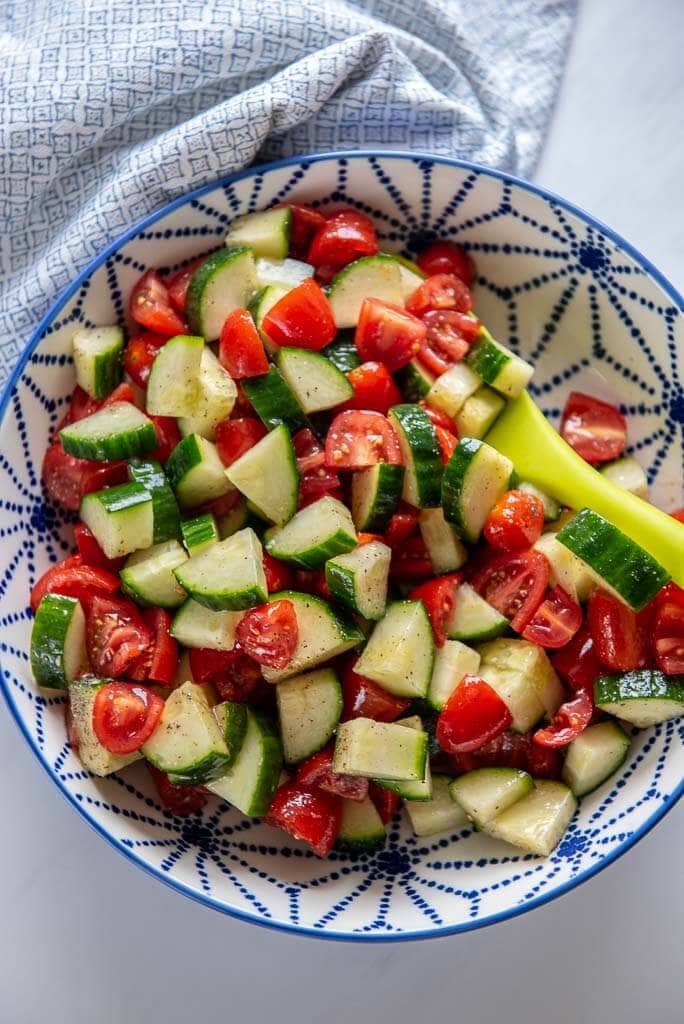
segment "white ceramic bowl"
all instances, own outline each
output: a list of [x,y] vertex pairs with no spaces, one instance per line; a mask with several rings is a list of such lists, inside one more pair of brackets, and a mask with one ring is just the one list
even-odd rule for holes
[[78,812],[127,857],[181,892],[243,919],[322,937],[369,939],[417,938],[467,930],[515,915],[560,895],[614,860],[660,819],[683,792],[684,725],[678,720],[635,734],[629,759],[616,777],[584,800],[561,845],[548,860],[527,856],[471,831],[419,840],[399,817],[391,826],[386,850],[356,859],[338,853],[323,862],[294,841],[215,802],[201,816],[176,821],[158,805],[145,770],[137,766],[104,781],[89,777],[67,746],[60,698],[43,697],[32,682],[27,657],[30,629],[29,588],[40,573],[71,550],[70,527],[43,500],[39,480],[41,460],[50,433],[61,416],[74,383],[69,341],[76,324],[120,321],[130,288],[144,267],[172,268],[219,244],[231,217],[282,200],[353,205],[374,217],[385,248],[410,254],[431,234],[454,239],[471,250],[480,270],[475,306],[495,334],[537,364],[534,391],[545,410],[556,419],[569,389],[580,387],[619,402],[628,416],[630,448],[647,468],[653,499],[666,510],[682,504],[683,300],[648,261],[616,235],[570,204],[510,176],[456,161],[398,153],[346,153],[291,159],[238,174],[178,199],[134,227],[102,253],[56,301],[24,351],[2,397],[0,435],[1,660],[6,701],[36,756]]

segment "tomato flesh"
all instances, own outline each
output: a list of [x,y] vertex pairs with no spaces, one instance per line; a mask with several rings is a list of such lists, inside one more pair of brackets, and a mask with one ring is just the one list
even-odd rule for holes
[[511,713],[501,697],[482,679],[476,676],[466,675],[457,686],[439,715],[436,731],[437,739],[442,749],[448,753],[465,753],[476,750],[509,727],[512,721]]
[[354,671],[355,660],[349,663],[343,675],[342,685],[343,695],[343,721],[361,717],[388,723],[394,721],[410,708],[410,700],[394,696],[374,682]]
[[406,302],[406,309],[417,317],[421,317],[430,310],[442,310],[453,309],[463,313],[469,312],[473,306],[472,296],[468,287],[460,278],[452,274],[441,273],[432,276],[427,279],[411,294]]
[[639,617],[627,605],[603,591],[598,590],[590,597],[588,608],[588,622],[595,649],[599,659],[605,666],[613,671],[626,671],[645,666],[648,652],[647,634],[640,628]]
[[174,784],[165,773],[147,762],[146,766],[152,778],[162,806],[171,813],[178,816],[184,816],[197,813],[207,804],[208,796],[205,790],[200,787],[196,787]]
[[330,215],[314,236],[309,249],[307,261],[319,269],[324,266],[332,270],[336,271],[351,262],[362,257],[373,255],[379,251],[379,245],[374,225],[370,218],[357,210],[340,210]]
[[317,282],[309,278],[290,291],[273,306],[265,315],[262,326],[265,333],[276,344],[282,346],[294,346],[318,351],[332,341],[337,331],[335,322],[329,302]]
[[247,310],[237,308],[227,316],[222,328],[219,341],[219,362],[234,380],[249,378],[267,373],[270,368],[263,343],[257,331],[253,318]]
[[230,466],[249,450],[267,434],[267,429],[260,420],[250,416],[224,420],[216,426],[216,447],[221,460],[226,467]]
[[152,634],[135,605],[129,600],[96,594],[90,598],[86,611],[86,643],[90,664],[95,674],[111,678],[124,676],[140,657],[146,654],[153,641]]
[[205,262],[207,256],[200,256],[192,260],[173,275],[167,284],[170,301],[180,314],[184,314],[186,301],[187,293],[191,278],[195,270]]
[[458,443],[457,437],[449,430],[444,429],[442,426],[436,425],[435,430],[440,449],[441,460],[444,466],[448,463]]
[[389,421],[382,414],[370,411],[350,410],[338,414],[333,421],[327,433],[325,447],[325,465],[332,470],[355,470],[367,468],[381,462],[396,464],[401,463],[401,455],[397,436]]
[[126,346],[123,359],[123,365],[126,372],[136,384],[143,388],[147,386],[152,365],[157,355],[169,338],[165,335],[148,332],[142,332],[132,336]]
[[258,696],[262,681],[260,666],[237,646],[229,651],[222,651],[198,648],[190,648],[189,659],[193,679],[198,683],[208,683],[214,687],[222,700],[250,703]]
[[333,772],[333,763],[334,745],[330,744],[326,747],[299,765],[296,774],[296,782],[305,789],[321,790],[348,799],[361,802],[368,796],[369,779]]
[[627,427],[625,417],[615,406],[580,392],[572,392],[568,398],[563,414],[561,426],[561,435],[579,455],[589,463],[596,464],[617,459],[625,450]]
[[293,572],[290,565],[271,556],[268,552],[264,551],[262,557],[264,572],[266,578],[267,590],[271,593],[292,589],[293,583]]
[[129,312],[132,319],[149,330],[168,337],[184,333],[186,328],[184,322],[172,306],[168,290],[156,271],[148,270],[138,281],[132,291],[129,306]]
[[564,647],[582,625],[582,608],[567,593],[560,585],[556,585],[548,594],[522,632],[522,636],[527,640],[548,649],[556,649]]
[[369,795],[384,825],[386,825],[393,819],[399,808],[400,802],[399,796],[395,793],[371,782],[369,786]]
[[325,216],[309,206],[298,204],[282,204],[289,206],[292,212],[290,238],[289,255],[297,259],[306,260],[311,242],[314,236],[325,224]]
[[427,310],[421,318],[426,327],[426,335],[418,354],[419,359],[430,371],[438,373],[444,372],[449,366],[462,360],[467,353],[471,344],[477,337],[481,328],[480,321],[454,309]]
[[462,579],[461,574],[456,573],[434,578],[412,590],[408,595],[410,600],[422,600],[431,622],[436,645],[442,648],[447,638],[446,629],[456,603],[456,590]]
[[331,594],[327,584],[325,570],[323,569],[311,570],[296,569],[294,573],[295,589],[302,592],[316,595],[325,600],[331,600]]
[[299,636],[297,620],[294,605],[288,599],[280,599],[249,610],[239,621],[236,631],[237,640],[244,652],[260,665],[276,669],[283,669],[288,666],[297,647]]
[[566,645],[553,654],[552,663],[559,676],[575,691],[584,689],[592,693],[595,679],[604,670],[598,657],[588,624],[584,624]]
[[177,640],[170,633],[172,622],[169,612],[161,608],[151,607],[144,610],[143,618],[152,636],[152,644],[145,653],[129,668],[128,673],[131,679],[142,681],[151,681],[166,687],[172,686],[176,678],[179,657]]
[[401,394],[385,364],[375,361],[368,361],[347,373],[347,377],[354,390],[354,397],[346,402],[341,408],[345,410],[354,409],[375,411],[386,414],[393,405],[399,404],[402,400]]
[[164,706],[164,701],[155,691],[143,685],[119,682],[106,683],[97,691],[93,705],[92,716],[92,726],[98,740],[108,751],[118,754],[129,754],[139,750],[150,737],[159,722]]
[[684,674],[684,605],[671,601],[662,603],[656,613],[653,630],[653,645],[656,663],[659,669],[666,674]]
[[392,515],[385,534],[385,542],[393,549],[399,547],[414,533],[418,526],[420,514],[420,510],[401,500],[397,511]]
[[125,561],[125,557],[111,559],[107,557],[89,528],[82,521],[74,525],[74,537],[78,552],[85,564],[97,568],[108,569],[113,572],[117,572]]
[[394,372],[407,364],[419,351],[426,334],[427,329],[424,323],[402,307],[374,298],[365,298],[362,305],[355,333],[355,344],[362,362],[375,361],[382,362],[388,370]]
[[124,461],[103,462],[80,459],[66,453],[58,437],[46,451],[42,466],[42,480],[47,496],[57,504],[70,511],[77,511],[82,497],[86,494],[105,487],[125,482],[127,478],[127,465]]
[[540,536],[544,525],[544,509],[541,500],[534,495],[515,489],[506,492],[496,503],[487,517],[483,531],[484,536],[491,547],[501,551],[516,551],[531,547]]
[[405,541],[393,547],[393,552],[390,567],[390,577],[399,582],[411,582],[424,579],[435,574],[424,540],[419,533],[411,536]]
[[583,689],[578,691],[575,697],[571,700],[562,704],[556,713],[550,725],[533,733],[533,739],[534,743],[547,747],[555,748],[567,746],[573,740],[588,726],[591,721],[594,709],[593,699],[588,690]]
[[473,588],[504,616],[510,619],[512,628],[517,632],[522,632],[540,605],[548,583],[550,571],[549,563],[543,554],[534,550],[511,554],[504,553],[493,558],[474,574],[471,581]]
[[82,556],[78,554],[69,557],[46,571],[35,584],[31,591],[31,608],[35,612],[46,593],[54,593],[77,598],[84,606],[92,599],[94,594],[113,594],[118,591],[120,583],[119,577],[106,569],[86,564]]
[[471,257],[459,246],[449,241],[441,240],[433,243],[420,253],[416,260],[417,265],[426,275],[432,275],[445,273],[457,276],[469,287],[475,278],[475,265]]
[[331,851],[337,838],[341,823],[341,803],[340,798],[324,791],[309,791],[293,781],[279,787],[272,801],[265,819],[266,823],[285,831],[295,839],[305,841],[319,857],[326,857]]

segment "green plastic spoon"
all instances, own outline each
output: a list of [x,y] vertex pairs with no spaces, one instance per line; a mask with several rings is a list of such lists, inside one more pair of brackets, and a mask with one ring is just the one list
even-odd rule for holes
[[601,514],[647,551],[667,570],[678,585],[684,586],[684,525],[649,503],[612,483],[584,461],[556,432],[527,392],[507,402],[507,406],[485,438],[487,442],[512,461],[518,474],[547,493],[556,500],[572,508],[588,507]]

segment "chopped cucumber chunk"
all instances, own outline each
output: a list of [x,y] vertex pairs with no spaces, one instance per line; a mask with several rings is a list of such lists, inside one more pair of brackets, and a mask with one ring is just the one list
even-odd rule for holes
[[610,777],[625,762],[630,746],[630,740],[626,733],[616,722],[606,721],[589,726],[569,744],[563,767],[563,779],[577,798],[591,793]]
[[597,707],[639,728],[645,728],[684,714],[684,675],[668,675],[656,670],[643,669],[615,675],[599,676],[594,683],[594,698]]
[[256,288],[256,274],[253,252],[245,246],[235,246],[213,252],[192,274],[187,292],[185,313],[192,330],[209,342],[217,340],[226,318],[233,310],[246,308]]
[[128,471],[131,481],[143,486],[152,497],[153,513],[153,543],[157,544],[169,540],[178,538],[180,531],[180,514],[175,495],[160,464],[152,460],[144,460],[132,459],[128,465]]
[[366,676],[397,696],[426,697],[432,673],[435,648],[431,624],[422,601],[401,601],[390,605],[384,617],[375,627],[356,665],[356,671],[361,675]]
[[248,246],[256,257],[266,257],[276,260],[284,260],[289,249],[292,220],[292,209],[286,206],[246,214],[231,221],[225,240],[226,246]]
[[148,491],[139,483],[127,483],[86,494],[81,500],[79,512],[80,518],[92,532],[108,559],[115,559],[139,549],[151,547],[154,532],[153,501]]
[[121,360],[125,340],[122,328],[115,326],[91,327],[82,327],[73,334],[72,342],[77,384],[92,397],[96,399],[105,399],[120,382],[122,373]]
[[468,364],[485,382],[507,397],[515,397],[525,389],[534,372],[534,367],[492,338],[488,331],[483,326],[478,340],[472,347],[467,357]]
[[362,802],[342,798],[342,809],[341,822],[335,848],[343,852],[356,853],[364,852],[369,853],[381,848],[384,844],[386,839],[386,829],[375,806],[370,798],[366,797]]
[[256,260],[256,275],[259,289],[272,285],[293,289],[307,279],[313,276],[315,272],[315,268],[309,264],[292,258],[278,259],[273,259],[261,257]]
[[202,352],[194,406],[192,414],[179,417],[178,422],[180,433],[184,436],[195,433],[213,441],[216,436],[216,426],[230,415],[236,401],[237,391],[235,383],[209,348],[205,346]]
[[78,757],[84,768],[96,776],[103,777],[120,770],[141,758],[141,752],[123,755],[112,753],[99,742],[93,728],[93,708],[97,692],[112,680],[102,680],[88,675],[72,681],[69,686],[69,701],[73,727],[78,743]]
[[215,517],[210,513],[205,513],[192,519],[181,522],[182,537],[189,556],[195,556],[203,553],[220,540],[219,533]]
[[337,733],[332,770],[339,773],[368,777],[381,777],[385,779],[420,781],[424,779],[427,754],[427,734],[395,723],[383,723],[364,718],[357,718],[340,724]]
[[214,611],[189,598],[181,607],[174,617],[170,633],[180,643],[189,648],[204,648],[215,650],[230,651],[235,647],[237,625],[243,615],[240,611]]
[[425,396],[428,404],[445,412],[448,416],[455,418],[466,402],[480,387],[482,383],[481,377],[465,363],[457,363],[438,376]]
[[262,817],[266,814],[277,787],[282,769],[283,759],[280,739],[274,726],[266,716],[250,708],[246,708],[247,728],[238,756],[224,775],[209,782],[207,788],[248,816]]
[[[520,639],[499,638],[481,646],[479,650],[482,659],[480,673],[489,683],[491,675],[497,678],[499,686],[509,690],[509,694],[529,692],[538,699],[543,712],[551,719],[564,699],[563,688],[544,649],[533,643]],[[514,718],[513,728],[516,728],[516,711],[509,705]],[[522,705],[527,707],[527,701],[522,698]],[[520,731],[528,731],[522,727]]]
[[269,431],[283,424],[293,433],[308,424],[305,413],[277,367],[272,365],[267,373],[257,377],[246,379],[242,382],[244,391],[255,411]]
[[[425,762],[425,769],[423,778],[415,781],[407,780],[397,780],[386,778],[376,778],[372,780],[382,788],[392,791],[404,799],[412,801],[428,801],[432,798],[433,790],[429,756]],[[396,724],[420,732],[425,732],[420,716],[415,715],[398,721]]]
[[203,691],[199,686],[188,682],[173,691],[166,700],[160,721],[152,735],[142,748],[142,753],[154,766],[170,775],[172,781],[179,784],[202,785],[222,775],[230,759],[221,730]]
[[286,383],[305,413],[309,414],[332,408],[352,398],[354,393],[353,388],[345,375],[320,353],[305,349],[286,347],[280,349],[277,355],[277,365]]
[[450,639],[468,642],[481,642],[500,636],[509,629],[509,621],[482,598],[469,584],[464,582],[458,589],[454,608],[447,624],[447,634]]
[[205,347],[203,338],[199,336],[179,335],[168,340],[160,350],[152,363],[146,391],[146,409],[149,414],[178,417],[192,415],[197,403],[200,368]]
[[559,542],[555,533],[545,533],[540,536],[533,546],[535,550],[540,551],[548,560],[550,567],[550,576],[549,581],[552,586],[560,585],[574,601],[584,602],[596,586],[596,580],[584,563],[566,547]]
[[435,661],[427,696],[428,701],[432,707],[438,711],[442,709],[457,686],[466,675],[477,675],[481,659],[481,654],[457,640],[446,640],[442,647],[436,650]]
[[403,305],[402,281],[399,265],[395,257],[387,254],[379,254],[361,258],[344,267],[334,278],[330,286],[328,296],[333,315],[338,328],[348,328],[356,326],[364,299],[370,296],[396,305]]
[[462,567],[468,559],[468,551],[461,542],[454,526],[447,522],[442,508],[421,509],[419,527],[434,571],[439,574],[453,571]]
[[473,542],[477,541],[490,511],[507,489],[513,467],[510,461],[483,441],[469,437],[462,437],[445,468],[442,485],[442,501],[445,518],[455,526],[464,539]]
[[350,512],[342,502],[328,495],[298,511],[287,524],[267,532],[266,549],[274,557],[310,569],[318,568],[335,555],[350,551],[357,545],[356,531]]
[[186,592],[179,584],[173,572],[187,560],[186,552],[177,540],[170,540],[130,555],[125,566],[120,573],[122,590],[140,604],[170,608],[179,607],[186,599]]
[[384,530],[395,511],[401,499],[404,475],[404,466],[386,463],[379,463],[369,468],[355,472],[352,476],[351,507],[353,520],[358,530],[371,532]]
[[153,422],[132,403],[123,401],[113,403],[84,418],[69,424],[58,433],[66,453],[78,458],[101,461],[122,459],[145,454],[158,447],[159,442]]
[[386,608],[391,549],[379,541],[374,541],[358,547],[349,553],[339,555],[327,561],[325,565],[326,581],[332,597],[344,606],[370,620],[376,620],[382,617]]
[[81,604],[76,598],[48,592],[43,598],[36,612],[31,635],[30,658],[32,671],[37,683],[42,687],[53,689],[66,689],[73,680],[77,678],[88,664],[85,642],[85,618]]
[[562,510],[560,504],[533,484],[525,481],[521,481],[516,485],[518,490],[536,497],[542,503],[544,510],[544,519],[546,523],[554,523],[558,521]]
[[284,757],[287,764],[293,764],[303,760],[322,749],[334,734],[342,712],[342,689],[338,678],[332,669],[327,668],[292,677],[276,686],[276,695]]
[[451,796],[449,789],[452,779],[447,776],[436,774],[432,776],[433,795],[429,801],[406,801],[404,805],[408,814],[414,833],[418,836],[430,836],[445,832],[452,832],[467,825],[469,820],[462,808]]
[[363,642],[363,634],[354,624],[332,609],[325,601],[310,595],[289,591],[284,591],[270,596],[269,600],[274,601],[285,598],[294,605],[298,629],[298,643],[288,667],[282,670],[263,668],[263,676],[268,682],[275,683],[330,660]]
[[487,386],[483,385],[474,394],[469,397],[455,417],[456,424],[459,437],[484,438],[506,405],[505,399]]
[[172,452],[166,464],[166,473],[182,509],[194,508],[227,494],[233,487],[227,476],[215,444],[198,434],[190,434],[181,441]]
[[251,528],[246,528],[215,544],[209,549],[184,561],[175,571],[175,575],[182,588],[196,601],[208,608],[216,611],[245,609],[265,603],[268,593],[264,571],[262,546],[257,536]]
[[615,461],[601,466],[599,472],[607,479],[619,487],[647,501],[649,496],[647,479],[645,471],[639,462],[631,456],[625,456]]
[[559,843],[576,809],[577,803],[570,789],[562,783],[539,778],[531,792],[496,817],[487,825],[486,832],[493,837],[510,843],[538,856],[548,856]]
[[260,514],[277,525],[282,525],[292,518],[296,510],[299,486],[299,479],[292,442],[287,428],[282,425],[277,427],[239,458],[225,471],[228,479],[256,508]]
[[507,767],[486,767],[476,769],[461,776],[453,781],[450,788],[452,798],[457,801],[478,829],[486,829],[493,819],[534,790],[534,782],[527,772]]
[[434,426],[423,408],[414,404],[401,404],[389,410],[389,419],[396,432],[405,469],[402,495],[405,501],[417,507],[426,508],[434,508],[440,506],[440,490],[442,475],[442,463],[440,449]]

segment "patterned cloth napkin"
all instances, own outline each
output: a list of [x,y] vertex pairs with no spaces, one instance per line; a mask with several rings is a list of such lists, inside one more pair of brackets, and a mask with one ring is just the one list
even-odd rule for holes
[[0,0],[0,198],[3,226],[0,253],[0,383],[7,377],[19,352],[54,298],[96,253],[137,220],[175,196],[245,166],[289,154],[346,148],[410,149],[464,157],[525,175],[532,173],[554,100],[574,17],[576,0]]

